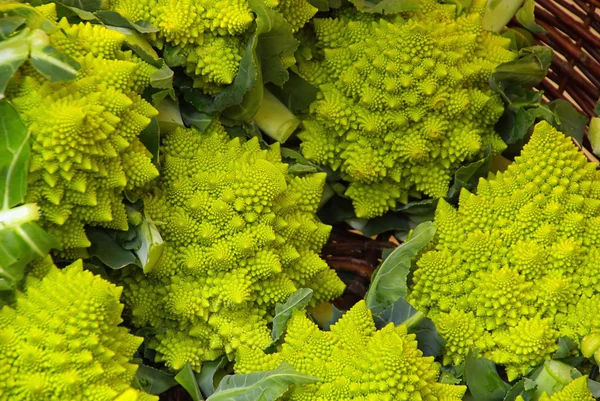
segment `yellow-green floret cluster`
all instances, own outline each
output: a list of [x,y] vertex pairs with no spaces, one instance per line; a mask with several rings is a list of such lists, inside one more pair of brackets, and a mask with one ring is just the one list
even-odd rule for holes
[[[255,18],[252,12],[254,4],[263,4],[260,0],[110,0],[110,7],[132,21],[147,20],[160,31],[153,35],[158,47],[168,46],[175,48],[180,57],[185,57],[185,69],[187,74],[194,78],[194,86],[210,94],[216,94],[225,86],[232,83],[237,73],[241,57],[252,31],[251,27]],[[264,5],[278,12],[290,24],[290,30],[296,30],[305,25],[316,13],[317,9],[305,0],[265,0]]]
[[117,399],[125,401],[154,401],[158,398],[138,391],[131,387],[138,365],[129,363],[143,339],[130,335],[126,327],[119,327],[123,306],[119,300],[122,289],[83,269],[81,259],[62,270],[57,269],[49,257],[36,264],[28,278],[26,291],[17,293],[13,307],[6,306],[0,310],[0,401],[42,401],[67,400],[112,401]]
[[417,400],[428,401],[460,401],[465,393],[465,387],[439,383],[440,367],[432,357],[424,357],[417,345],[414,334],[408,334],[406,325],[394,327],[392,322],[377,332],[370,312],[364,301],[360,301],[327,331],[321,331],[303,312],[295,310],[289,322],[281,352],[266,355],[261,350],[241,349],[235,367],[236,372],[243,373],[275,369],[283,360],[289,363],[300,373],[318,378],[316,383],[293,388],[284,396],[283,400],[322,401],[356,400],[375,401]]
[[505,145],[493,128],[503,111],[502,99],[489,89],[488,80],[498,64],[515,59],[515,54],[508,50],[509,40],[483,30],[481,21],[485,0],[476,0],[470,10],[457,17],[455,5],[438,4],[433,0],[424,0],[419,11],[391,17],[362,14],[353,9],[340,12],[336,18],[315,18],[313,23],[317,41],[313,59],[299,63],[299,74],[320,89],[317,100],[310,106],[310,114],[304,122],[304,131],[299,135],[304,156],[315,162],[341,171],[342,177],[350,183],[345,195],[352,199],[357,217],[369,218],[381,215],[414,196],[442,197],[446,195],[452,175],[462,162],[479,158],[489,149],[494,155],[505,149]]
[[461,363],[470,348],[479,348],[483,355],[499,364],[506,365],[509,380],[527,373],[531,368],[549,358],[557,349],[556,340],[561,336],[567,336],[578,343],[580,337],[600,330],[600,274],[597,268],[600,252],[600,173],[568,138],[544,121],[536,126],[529,142],[506,171],[480,180],[475,194],[465,190],[461,192],[458,211],[441,199],[436,212],[435,221],[437,228],[433,249],[423,254],[416,263],[407,299],[417,308],[428,313],[447,342],[445,350],[444,363]]
[[159,175],[151,160],[151,155],[137,137],[158,112],[139,95],[150,84],[151,76],[156,68],[144,62],[129,51],[121,51],[126,36],[102,26],[85,23],[70,25],[65,18],[57,23],[57,30],[49,35],[51,44],[59,51],[73,57],[82,67],[74,81],[54,83],[47,81],[29,65],[25,65],[9,86],[9,97],[31,131],[31,155],[29,161],[28,188],[26,202],[36,202],[41,208],[43,227],[57,237],[67,257],[74,258],[85,255],[84,249],[90,246],[83,225],[94,225],[121,230],[128,228],[122,193],[126,189],[136,189]]
[[124,299],[134,325],[166,328],[167,332],[157,335],[151,345],[158,353],[157,359],[173,369],[179,370],[188,362],[198,371],[202,361],[215,359],[224,353],[231,357],[241,344],[262,349],[272,342],[268,325],[276,303],[282,303],[299,288],[313,288],[313,304],[333,299],[342,293],[345,285],[317,254],[328,239],[331,227],[321,223],[314,215],[321,198],[325,175],[317,174],[294,177],[287,174],[287,165],[282,163],[278,144],[272,145],[270,150],[262,150],[257,138],[248,141],[238,138],[230,139],[219,123],[213,123],[203,134],[193,129],[177,129],[165,137],[162,146],[163,167],[159,182],[152,192],[144,195],[145,212],[157,226],[166,242],[166,247],[156,267],[145,276],[140,269],[125,269],[121,280],[125,285]]

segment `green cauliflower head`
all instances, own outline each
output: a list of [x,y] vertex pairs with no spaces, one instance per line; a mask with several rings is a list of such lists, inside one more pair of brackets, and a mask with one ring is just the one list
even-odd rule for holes
[[[251,1],[243,0],[109,0],[109,8],[117,12],[132,21],[146,20],[160,31],[151,35],[158,47],[169,46],[178,57],[184,59],[183,64],[187,74],[194,78],[194,86],[207,93],[214,95],[233,82],[238,70],[241,59],[252,31],[251,27],[255,17],[252,12]],[[266,0],[264,5],[276,11],[289,25],[294,32],[307,23],[318,11],[307,0]],[[291,60],[282,60],[288,66]]]
[[[57,23],[57,30],[50,35],[50,42],[57,50],[74,58],[83,67],[74,81],[53,83],[46,80],[29,65],[24,66],[10,84],[9,97],[31,131],[31,152],[29,161],[28,190],[25,202],[36,202],[41,208],[41,225],[58,239],[63,249],[63,256],[74,259],[86,255],[85,249],[91,245],[83,228],[86,224],[121,230],[128,228],[122,193],[126,189],[134,189],[142,186],[159,175],[151,160],[151,155],[137,137],[158,112],[139,95],[150,83],[151,76],[156,68],[144,62],[129,51],[121,51],[126,36],[102,26],[85,23],[72,25],[64,19]],[[55,10],[53,3],[43,6],[45,11]]]
[[233,357],[235,350],[242,344],[263,349],[272,341],[267,327],[277,303],[282,303],[299,288],[313,288],[313,304],[333,299],[342,293],[345,285],[317,254],[328,239],[331,227],[323,224],[315,216],[325,179],[324,173],[294,177],[287,174],[287,165],[282,163],[278,144],[272,145],[270,150],[262,150],[257,138],[248,141],[238,138],[230,139],[218,121],[213,123],[203,134],[193,129],[179,129],[165,136],[162,146],[163,167],[160,180],[152,192],[143,195],[146,215],[156,224],[166,242],[166,248],[156,267],[145,276],[140,269],[124,269],[119,280],[125,286],[124,300],[134,325],[166,328],[167,332],[157,335],[151,345],[157,352],[157,360],[178,371],[188,362],[198,371],[202,361],[214,359],[223,354]]
[[124,401],[157,401],[158,397],[139,392],[131,387],[138,365],[129,362],[144,339],[129,334],[128,329],[120,326],[123,307],[119,300],[122,289],[83,269],[81,259],[61,271],[54,266],[51,259],[47,257],[35,263],[27,282],[26,291],[17,293],[12,307],[4,306],[0,311],[0,401],[51,401],[55,400]]
[[556,340],[563,335],[574,340],[600,330],[600,277],[597,267],[600,251],[600,172],[569,139],[545,122],[537,124],[529,142],[507,170],[479,181],[476,193],[461,191],[458,211],[441,199],[435,215],[437,230],[432,250],[422,254],[413,271],[407,300],[434,320],[439,332],[446,340],[444,363],[461,363],[470,348],[478,347],[485,357],[505,366],[510,380],[527,373],[557,350]]
[[318,383],[293,388],[284,396],[284,400],[320,401],[325,400],[356,400],[381,401],[412,400],[435,401],[460,401],[465,393],[466,387],[439,383],[440,367],[433,357],[424,357],[417,345],[414,334],[408,334],[406,325],[395,326],[391,323],[377,331],[372,316],[363,299],[331,326],[331,331],[322,331],[301,311],[295,310],[289,322],[281,352],[270,354],[244,347],[240,350],[235,367],[236,374],[275,369],[283,360],[289,363],[300,373],[318,378]]
[[489,150],[494,155],[505,149],[505,145],[493,128],[503,111],[502,99],[489,89],[488,80],[497,65],[515,58],[515,54],[508,50],[509,40],[483,30],[481,19],[484,0],[477,0],[468,12],[457,17],[455,5],[437,4],[435,0],[424,0],[419,11],[391,17],[360,13],[353,9],[344,9],[334,18],[314,18],[313,25],[317,42],[308,52],[310,60],[300,62],[298,68],[300,75],[319,88],[318,98],[311,106],[300,135],[302,152],[309,160],[341,171],[342,177],[350,183],[345,195],[352,199],[357,217],[370,218],[381,215],[401,203],[408,203],[408,197],[425,195],[438,198],[446,195],[452,175],[462,162],[478,158]]

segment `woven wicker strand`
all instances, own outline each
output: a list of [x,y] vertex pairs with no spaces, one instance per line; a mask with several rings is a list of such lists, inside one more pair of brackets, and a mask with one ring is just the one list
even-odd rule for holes
[[546,30],[546,34],[535,34],[537,41],[552,48],[554,52],[554,58],[548,76],[539,86],[545,93],[546,99],[551,100],[562,98],[570,102],[581,112],[589,117],[594,116],[594,107],[600,96],[600,0],[536,0],[535,14],[536,22]]

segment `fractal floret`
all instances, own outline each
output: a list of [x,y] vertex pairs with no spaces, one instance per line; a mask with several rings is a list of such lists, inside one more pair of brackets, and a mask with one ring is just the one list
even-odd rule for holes
[[317,100],[313,102],[299,137],[302,141],[301,149],[305,157],[314,162],[338,170],[349,184],[346,194],[351,198],[358,218],[370,218],[381,215],[400,204],[408,202],[409,196],[419,197],[423,194],[436,198],[446,196],[452,175],[461,163],[479,158],[487,152],[500,153],[506,146],[493,128],[503,111],[502,99],[490,90],[488,80],[498,64],[515,59],[516,55],[508,50],[509,40],[483,30],[481,21],[484,0],[476,0],[469,12],[457,17],[455,5],[438,4],[433,0],[424,0],[419,11],[393,17],[362,14],[353,9],[344,10],[335,18],[315,18],[313,22],[317,42],[311,60],[299,62],[299,74],[320,89]]
[[332,326],[330,332],[322,331],[303,312],[295,310],[289,323],[281,351],[273,354],[265,354],[261,351],[244,348],[240,350],[235,369],[239,374],[274,369],[283,361],[290,363],[299,373],[318,378],[318,382],[300,387],[294,387],[284,396],[284,400],[320,401],[355,400],[387,400],[460,401],[465,393],[465,387],[439,383],[440,367],[432,357],[424,357],[417,345],[414,334],[408,334],[406,325],[394,326],[392,322],[377,332],[371,313],[361,300],[337,322]]
[[[57,269],[48,258],[39,263],[27,280],[26,290],[17,294],[13,307],[6,306],[0,310],[0,401],[92,400],[97,401],[113,401],[120,396],[129,401],[154,401],[159,398],[136,391],[131,387],[138,365],[129,363],[143,339],[130,335],[126,327],[119,327],[123,306],[119,300],[122,289],[83,269],[81,259],[62,270]],[[44,276],[41,280],[35,276]]]
[[460,195],[458,211],[441,199],[434,218],[437,229],[433,249],[420,256],[413,271],[407,300],[420,310],[428,312],[446,341],[444,363],[461,363],[469,349],[477,348],[489,359],[506,366],[509,380],[526,374],[535,366],[547,359],[557,350],[556,340],[563,335],[575,341],[600,330],[600,278],[597,267],[600,254],[600,174],[572,142],[545,121],[536,126],[529,142],[507,170],[480,180],[475,194],[463,189]]
[[151,160],[151,155],[137,137],[157,114],[156,110],[138,94],[148,85],[156,68],[144,62],[129,51],[121,51],[126,36],[102,26],[83,23],[71,25],[64,19],[57,23],[58,29],[50,35],[50,42],[57,50],[70,56],[82,66],[74,81],[54,83],[47,81],[29,65],[24,66],[10,84],[10,98],[31,131],[31,153],[29,165],[27,202],[36,202],[41,208],[43,227],[58,238],[65,256],[73,259],[85,255],[85,249],[91,245],[84,230],[84,225],[95,225],[113,229],[126,230],[128,226],[121,193],[126,189],[136,189],[159,175]]
[[153,191],[144,195],[145,213],[157,225],[167,245],[156,266],[145,277],[140,269],[124,269],[120,281],[125,286],[124,299],[134,325],[167,328],[166,333],[157,334],[151,345],[157,352],[157,359],[176,371],[189,362],[194,369],[199,370],[202,361],[214,359],[223,354],[233,358],[235,351],[241,344],[262,349],[272,342],[267,326],[277,303],[282,303],[299,288],[313,288],[313,304],[333,299],[343,292],[344,284],[317,254],[328,239],[331,228],[317,220],[315,213],[320,201],[325,178],[324,173],[294,177],[287,174],[287,165],[282,163],[278,144],[272,145],[270,150],[262,150],[257,138],[246,141],[239,138],[230,139],[220,123],[214,122],[203,134],[193,129],[178,129],[164,137],[161,150],[164,161],[160,179]]
[[[177,50],[172,51],[178,54],[178,58],[185,58],[184,65],[187,74],[194,78],[194,86],[210,94],[217,94],[225,86],[232,83],[236,75],[244,50],[252,32],[251,26],[254,20],[253,9],[254,4],[262,4],[260,0],[160,0],[156,1],[122,0],[109,0],[110,8],[132,21],[146,20],[160,31],[152,35],[158,47],[168,46]],[[294,31],[305,25],[316,14],[317,9],[306,0],[265,0],[264,5],[276,11],[290,25],[290,29]]]

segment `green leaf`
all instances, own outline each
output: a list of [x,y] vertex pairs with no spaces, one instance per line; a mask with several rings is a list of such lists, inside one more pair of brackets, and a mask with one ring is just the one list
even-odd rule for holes
[[0,42],[0,100],[4,98],[4,92],[10,79],[22,64],[26,61],[29,56],[29,46],[26,39],[29,33],[28,28],[18,34],[4,41]]
[[139,32],[132,29],[116,26],[106,26],[106,28],[122,33],[125,37],[125,44],[146,62],[160,68],[164,64],[160,59],[158,55],[152,46]]
[[363,0],[349,0],[360,12],[382,14],[395,14],[405,12],[414,11],[420,8],[421,0],[383,0],[379,1]]
[[247,374],[229,375],[224,377],[213,395],[208,398],[208,401],[275,401],[285,393],[291,385],[300,386],[317,382],[319,379],[298,373],[288,362],[283,362],[275,369],[270,371],[260,372],[254,372]]
[[553,57],[553,53],[552,49],[546,46],[533,46],[520,50],[518,59],[498,65],[495,71],[490,78],[493,87],[501,83],[505,85],[509,83],[516,84],[526,88],[538,85],[546,76]]
[[272,338],[275,343],[282,335],[287,324],[292,315],[293,311],[302,309],[306,307],[310,301],[314,290],[307,288],[300,288],[290,296],[284,304],[277,303],[275,309],[275,315],[272,324]]
[[482,21],[483,27],[486,30],[494,32],[500,32],[510,21],[521,6],[524,0],[489,0],[486,5],[486,7]]
[[568,337],[563,336],[558,338],[558,349],[552,358],[555,359],[561,359],[565,358],[569,356],[573,350],[577,349],[578,347],[577,343],[576,343]]
[[26,22],[25,18],[18,16],[7,16],[9,17],[0,18],[0,40],[4,40],[8,39],[10,35],[11,35],[20,27]]
[[140,364],[136,373],[136,378],[142,390],[147,393],[155,395],[158,395],[177,385],[177,381],[170,374],[143,364]]
[[205,131],[208,126],[214,119],[214,117],[201,112],[194,108],[190,105],[186,103],[187,104],[182,104],[181,111],[181,115],[184,122],[186,126],[193,126],[201,130],[201,131]]
[[55,23],[49,20],[36,9],[28,4],[22,4],[15,2],[4,3],[0,2],[0,13],[4,14],[4,16],[18,16],[24,18],[26,21],[26,25],[31,29],[40,29],[47,33],[55,32],[58,29]]
[[313,163],[304,158],[298,151],[288,148],[281,148],[281,155],[285,163],[287,163],[289,167],[288,172],[292,174],[315,173],[321,171],[319,167]]
[[73,80],[81,67],[76,61],[66,54],[58,52],[54,47],[49,44],[49,39],[46,33],[41,30],[33,30],[28,38],[30,46],[30,63],[36,70],[48,80],[53,82]]
[[333,303],[325,302],[318,306],[307,309],[307,312],[311,318],[322,330],[329,331],[331,326],[337,322],[343,315],[343,312],[336,307]]
[[138,259],[145,274],[148,274],[154,267],[160,258],[164,250],[165,244],[157,228],[152,222],[145,218],[144,217],[141,224],[135,228],[137,236],[141,241],[141,246],[134,252]]
[[407,232],[410,228],[408,218],[401,214],[389,212],[384,215],[376,217],[369,220],[366,225],[361,231],[365,236],[370,237],[389,231],[398,231]]
[[91,243],[89,250],[89,254],[96,257],[107,266],[114,270],[117,270],[132,264],[139,265],[138,260],[132,252],[122,247],[116,240],[116,232],[112,231],[110,233],[104,229],[93,227],[89,227],[86,231],[88,239]]
[[217,372],[221,371],[228,361],[225,356],[221,356],[221,357],[213,361],[208,361],[203,363],[201,369],[200,373],[196,374],[196,378],[199,385],[201,391],[204,397],[210,397],[214,393],[215,389],[215,376]]
[[503,401],[515,401],[518,395],[523,398],[523,401],[533,401],[536,386],[535,382],[527,378],[524,378],[516,383],[507,393]]
[[474,399],[478,401],[502,401],[510,389],[510,385],[504,382],[500,377],[493,362],[485,358],[477,357],[475,353],[469,351],[465,363],[465,369],[464,374],[466,383],[469,390]]
[[318,91],[319,90],[295,73],[290,73],[289,78],[282,87],[272,84],[267,85],[270,91],[292,112],[296,114],[307,110],[309,106],[316,98]]
[[563,99],[557,99],[549,103],[549,109],[553,111],[558,123],[557,128],[566,135],[574,138],[579,144],[583,143],[583,139],[585,134],[585,128],[588,122],[588,118],[586,116],[582,115],[567,101]]
[[530,47],[535,45],[535,38],[530,32],[525,29],[521,28],[508,28],[503,32],[501,36],[511,39],[510,49],[514,51],[519,51],[524,48]]
[[516,16],[517,21],[522,25],[528,30],[534,33],[546,33],[546,30],[539,25],[535,21],[535,16],[534,12],[535,8],[535,0],[525,0],[523,6],[517,11]]
[[156,72],[152,74],[151,79],[151,86],[155,88],[164,89],[171,89],[173,85],[173,78],[174,74],[173,72],[166,63],[162,62],[161,66]]
[[600,398],[600,382],[592,380],[588,378],[588,388],[592,394],[592,396],[596,399]]
[[308,1],[312,6],[317,8],[320,11],[328,11],[329,9],[329,4],[328,0],[308,0]]
[[102,1],[100,0],[61,0],[59,3],[69,7],[74,7],[83,10],[92,12],[100,9]]
[[152,155],[152,160],[154,164],[158,163],[160,142],[160,130],[157,118],[153,117],[150,123],[140,134],[139,138],[140,140]]
[[492,156],[490,149],[488,148],[484,157],[484,158],[466,165],[461,166],[455,173],[454,181],[447,194],[447,198],[451,200],[457,200],[462,188],[469,190],[472,190],[477,184],[481,177],[485,177],[491,168]]
[[590,122],[588,132],[588,137],[591,143],[592,151],[596,156],[600,156],[600,117],[593,117]]
[[183,66],[186,64],[187,58],[186,56],[181,54],[182,46],[171,46],[166,43],[163,55],[164,59],[168,66],[172,67]]
[[27,186],[27,165],[30,153],[29,142],[29,131],[16,110],[6,99],[0,101],[0,210],[6,210],[22,202],[26,194]]
[[175,380],[180,384],[181,384],[191,397],[193,401],[203,401],[204,399],[201,394],[197,383],[196,378],[190,364],[189,365],[189,361],[180,372],[175,376]]
[[406,280],[411,267],[412,259],[430,242],[434,235],[436,230],[435,225],[431,222],[426,222],[421,224],[415,229],[413,234],[408,241],[397,247],[383,263],[377,268],[373,274],[371,285],[365,297],[367,305],[374,314],[380,314],[398,299],[405,296],[407,291],[407,285]]
[[160,30],[152,26],[149,22],[145,21],[141,21],[135,22],[130,21],[118,13],[114,11],[105,10],[101,10],[94,13],[99,20],[105,24],[124,28],[131,28],[143,34],[148,33],[152,33],[157,32]]

